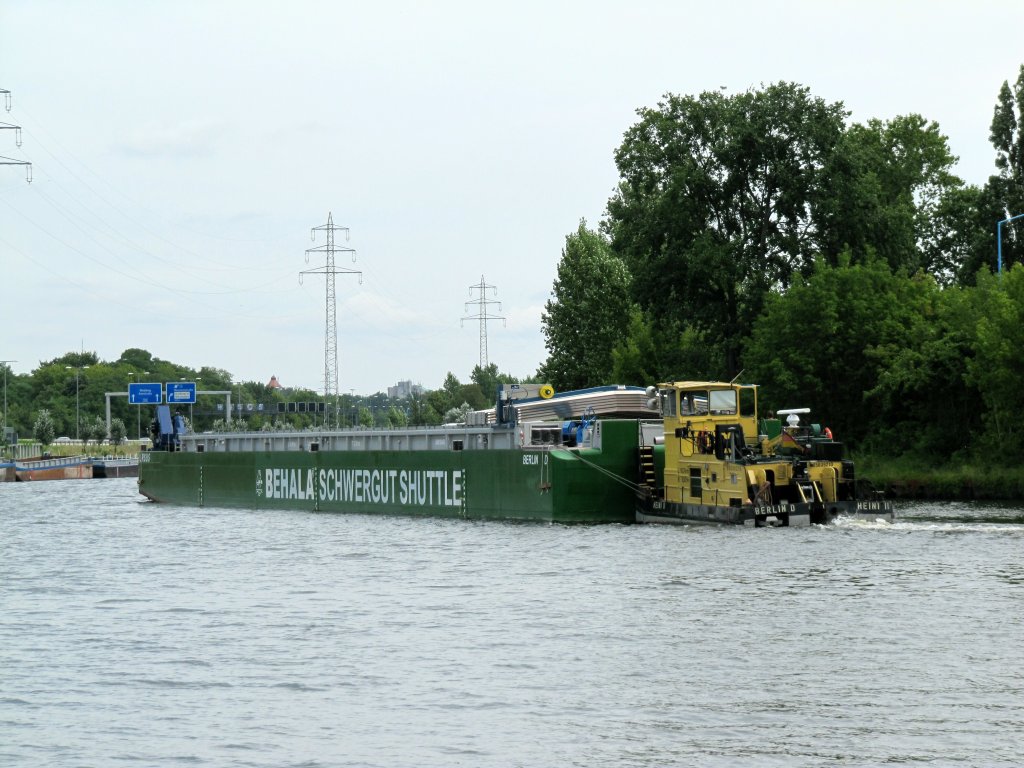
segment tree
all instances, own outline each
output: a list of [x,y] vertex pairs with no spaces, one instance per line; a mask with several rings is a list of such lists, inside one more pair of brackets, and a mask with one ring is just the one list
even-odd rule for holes
[[111,419],[109,440],[110,444],[114,447],[115,455],[120,444],[125,441],[127,434],[127,430],[125,424],[120,418],[115,417]]
[[52,443],[56,435],[55,424],[48,409],[41,409],[38,414],[34,424],[33,433],[37,440],[43,445],[44,449]]
[[151,371],[155,369],[155,362],[151,353],[145,350],[137,348],[129,348],[122,352],[118,362],[123,363],[140,371],[148,370]]
[[616,256],[603,236],[586,228],[582,219],[576,232],[567,236],[551,297],[546,303],[541,319],[549,357],[542,367],[543,374],[556,389],[567,390],[609,383],[612,371],[612,349],[627,329],[631,306],[629,273],[623,261]]
[[448,424],[465,424],[468,414],[474,410],[469,403],[464,402],[460,406],[454,407],[445,412],[443,419],[443,423]]
[[645,386],[662,382],[690,379],[715,378],[718,372],[726,369],[721,348],[711,340],[711,332],[697,328],[694,324],[668,320],[653,320],[641,309],[635,306],[631,312],[629,324],[626,334],[613,349],[613,382]]
[[984,405],[983,418],[986,433],[977,441],[1007,458],[1019,461],[1024,453],[1024,431],[1019,416],[1024,405],[1024,392],[1019,385],[1024,373],[1024,359],[1019,352],[1024,341],[1024,265],[1016,264],[999,278],[987,273],[980,273],[973,310],[964,313],[974,321],[973,355],[967,359],[966,383],[976,388]]
[[387,426],[393,428],[400,427],[404,427],[408,425],[408,418],[404,412],[392,404],[388,409],[386,414],[387,422]]
[[659,378],[658,359],[656,341],[650,324],[639,307],[634,306],[631,310],[626,334],[612,350],[612,380],[616,383],[645,386],[656,383]]
[[609,200],[605,225],[615,252],[623,257],[633,276],[633,299],[655,319],[708,334],[722,352],[723,370],[705,372],[728,378],[738,370],[742,340],[748,336],[770,290],[786,288],[795,273],[808,268],[821,246],[811,213],[823,194],[826,170],[842,134],[846,111],[841,103],[828,104],[797,84],[780,83],[733,96],[708,91],[695,98],[668,94],[656,109],[639,109],[640,121],[629,129],[615,157],[621,178],[615,195]]
[[941,288],[930,278],[919,274],[909,280],[903,295],[904,308],[913,311],[900,313],[903,339],[894,334],[889,341],[869,348],[865,354],[878,371],[875,386],[865,394],[872,436],[870,449],[884,455],[916,455],[934,463],[937,458],[947,459],[970,448],[973,437],[982,433],[982,400],[978,388],[969,381],[968,372],[974,358],[977,320],[986,313],[977,296],[979,291],[952,286]]
[[913,334],[919,325],[915,319],[927,315],[927,300],[936,285],[930,278],[893,274],[885,262],[877,258],[852,266],[847,256],[834,268],[821,259],[812,275],[795,283],[784,293],[773,293],[747,346],[745,378],[761,383],[761,410],[808,406],[816,419],[826,419],[838,438],[856,443],[875,433],[879,426],[866,395],[877,386],[886,355],[872,352],[914,347],[920,342]]
[[[990,139],[996,150],[995,164],[998,170],[998,175],[990,177],[987,187],[1000,208],[997,222],[1024,213],[1024,65],[1021,65],[1017,79],[1012,88],[1007,80],[1001,86],[991,125]],[[1002,227],[1002,256],[1004,269],[1015,263],[1024,263],[1024,218]],[[991,227],[997,226],[993,220]]]
[[476,384],[488,404],[496,401],[498,387],[502,384],[520,383],[518,379],[508,374],[499,373],[496,363],[489,363],[484,369],[478,365],[474,366],[471,376],[471,381]]
[[962,248],[953,248],[957,243],[953,233],[962,221],[955,215],[963,182],[951,172],[957,161],[938,125],[914,113],[887,121],[875,119],[848,127],[832,156],[824,185],[825,191],[813,215],[821,236],[822,250],[834,265],[840,253],[849,252],[854,264],[866,258],[868,251],[885,260],[893,270],[904,269],[909,275],[920,269],[934,275],[941,285],[951,283],[965,255]]
[[358,416],[358,421],[359,425],[366,428],[370,428],[374,426],[374,421],[373,414],[370,408],[365,406],[359,407]]
[[84,429],[84,433],[96,443],[97,447],[107,438],[107,432],[105,420],[101,417],[97,415],[86,421]]

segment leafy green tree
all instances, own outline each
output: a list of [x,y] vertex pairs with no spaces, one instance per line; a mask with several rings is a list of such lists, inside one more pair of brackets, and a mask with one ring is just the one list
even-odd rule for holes
[[567,237],[550,298],[541,317],[549,356],[542,368],[543,376],[558,390],[568,390],[609,383],[612,371],[612,348],[626,331],[631,306],[630,295],[630,277],[625,265],[612,251],[608,242],[602,235],[587,229],[585,221],[581,220],[577,231]]
[[[996,151],[995,163],[999,174],[990,177],[987,187],[998,206],[997,222],[1024,213],[1024,65],[1021,65],[1016,82],[1012,86],[1005,80],[1000,89],[991,125],[990,139]],[[1002,257],[1004,270],[1013,264],[1024,262],[1024,219],[1002,225]]]
[[111,420],[109,440],[110,444],[114,447],[115,455],[119,446],[126,440],[127,434],[127,429],[124,422],[120,418],[114,417]]
[[447,398],[453,399],[457,397],[461,389],[462,385],[458,378],[453,373],[449,371],[446,376],[442,385],[441,390]]
[[694,324],[675,321],[654,321],[642,310],[634,306],[626,334],[613,349],[613,369],[612,380],[617,383],[645,386],[657,383],[690,379],[713,378],[725,368],[721,347],[712,341],[710,332],[697,328]]
[[425,423],[433,425],[442,423],[441,415],[458,403],[457,399],[462,385],[452,372],[448,372],[441,388],[427,393],[425,397],[426,403],[430,410],[428,419]]
[[146,350],[135,348],[129,348],[122,352],[118,361],[139,371],[152,370],[155,366],[154,360],[152,354]]
[[414,426],[422,426],[440,423],[440,418],[430,405],[426,395],[415,393],[409,399],[410,406],[409,423]]
[[996,450],[1000,456],[1019,461],[1024,457],[1024,429],[1020,417],[1024,404],[1024,391],[1019,384],[1024,378],[1024,358],[1020,351],[1024,342],[1024,265],[1017,264],[1003,274],[1001,278],[987,273],[980,273],[976,292],[974,309],[965,313],[975,321],[974,353],[967,361],[966,382],[978,390],[984,408],[983,419],[985,431],[977,442],[989,451]]
[[612,372],[611,381],[617,383],[646,386],[657,382],[659,376],[656,341],[650,324],[639,307],[633,306],[630,312],[628,328],[624,336],[612,350]]
[[492,398],[486,398],[479,385],[472,382],[461,386],[455,397],[455,402],[469,404],[473,410],[482,409],[493,405]]
[[388,427],[399,428],[407,426],[409,421],[404,411],[393,405],[388,408],[386,416]]
[[33,433],[35,437],[45,448],[52,444],[56,434],[56,426],[48,409],[41,409],[38,414],[34,424]]
[[976,328],[980,307],[975,290],[956,287],[941,288],[930,278],[919,273],[910,282],[903,294],[909,312],[900,313],[904,340],[895,335],[887,342],[878,344],[866,350],[866,356],[878,369],[876,385],[865,394],[871,429],[870,450],[883,455],[915,455],[931,462],[964,454],[970,449],[973,437],[981,433],[982,415],[979,390],[969,382],[968,369],[974,356]]
[[840,253],[849,252],[855,264],[870,252],[886,261],[892,269],[903,269],[909,274],[921,269],[934,275],[941,285],[951,283],[965,254],[949,247],[955,243],[951,230],[961,222],[952,214],[964,183],[951,172],[956,162],[938,125],[914,113],[887,121],[875,119],[848,127],[831,157],[824,185],[826,191],[815,209],[814,219],[821,236],[822,249],[834,265]]
[[86,420],[84,431],[98,447],[102,443],[106,440],[107,436],[106,422],[101,416],[95,416]]
[[471,376],[471,381],[478,386],[485,400],[488,405],[496,401],[498,386],[504,384],[520,383],[519,379],[508,374],[500,373],[495,363],[489,363],[484,369],[478,365],[474,366]]
[[843,258],[839,266],[831,267],[822,259],[811,276],[794,283],[785,293],[773,293],[748,345],[744,379],[761,383],[761,411],[790,407],[810,407],[815,421],[827,421],[838,439],[859,443],[878,429],[867,396],[877,385],[885,356],[871,354],[872,350],[913,346],[919,341],[912,335],[916,317],[925,312],[924,302],[934,288],[934,281],[926,278],[912,279],[892,272],[881,258],[853,265]]
[[370,408],[365,406],[359,407],[358,416],[358,421],[360,426],[369,428],[374,426],[374,419],[373,414]]
[[465,402],[458,406],[450,409],[443,415],[443,423],[448,424],[462,424],[466,422],[467,414],[474,410],[470,404]]
[[831,156],[843,132],[846,111],[841,103],[829,104],[793,83],[779,83],[732,96],[710,91],[695,97],[668,94],[656,109],[639,109],[640,121],[629,129],[615,157],[621,178],[615,195],[609,200],[605,227],[616,253],[623,257],[633,276],[633,297],[658,322],[707,333],[721,350],[723,370],[706,372],[721,377],[737,372],[742,345],[771,290],[786,288],[796,273],[808,268],[821,245],[811,212],[826,191],[824,183]]

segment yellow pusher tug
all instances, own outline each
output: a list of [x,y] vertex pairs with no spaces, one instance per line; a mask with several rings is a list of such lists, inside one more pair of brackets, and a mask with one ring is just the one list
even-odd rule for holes
[[810,413],[808,408],[781,409],[777,415],[787,417],[785,426],[776,416],[758,420],[757,386],[733,383],[686,381],[650,387],[651,406],[659,408],[663,422],[647,422],[641,427],[640,472],[636,517],[638,522],[764,526],[801,526],[826,524],[841,518],[892,521],[895,516],[893,503],[866,485],[859,489],[852,461],[843,459],[843,445],[817,424],[802,424],[800,417]]

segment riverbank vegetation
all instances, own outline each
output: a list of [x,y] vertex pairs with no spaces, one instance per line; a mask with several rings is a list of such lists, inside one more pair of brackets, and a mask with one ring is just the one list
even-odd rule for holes
[[[304,429],[323,425],[330,414],[330,425],[372,427],[435,425],[460,419],[466,410],[492,407],[498,383],[516,383],[518,379],[499,372],[496,364],[474,367],[466,384],[450,373],[434,391],[412,386],[398,394],[379,392],[367,395],[345,394],[325,400],[323,394],[304,388],[280,386],[272,373],[266,381],[236,381],[230,372],[210,366],[195,368],[159,359],[144,349],[127,349],[114,361],[102,361],[95,352],[72,352],[42,363],[28,374],[17,375],[4,364],[0,366],[5,375],[4,399],[10,432],[0,430],[0,445],[7,434],[12,439],[34,439],[53,455],[62,455],[69,443],[77,454],[90,446],[115,448],[148,439],[154,406],[129,404],[127,395],[130,384],[149,383],[160,387],[169,382],[195,382],[198,402],[175,407],[195,431]],[[111,419],[109,434],[106,421],[108,399]]]

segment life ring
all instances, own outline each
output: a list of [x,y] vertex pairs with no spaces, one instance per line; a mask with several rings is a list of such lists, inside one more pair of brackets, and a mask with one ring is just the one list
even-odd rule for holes
[[553,387],[549,383],[541,386],[539,390],[539,394],[540,398],[544,399],[548,399],[552,398],[555,392]]
[[831,440],[833,439],[833,435],[830,429],[831,428],[825,427],[824,431],[824,435],[827,439]]

